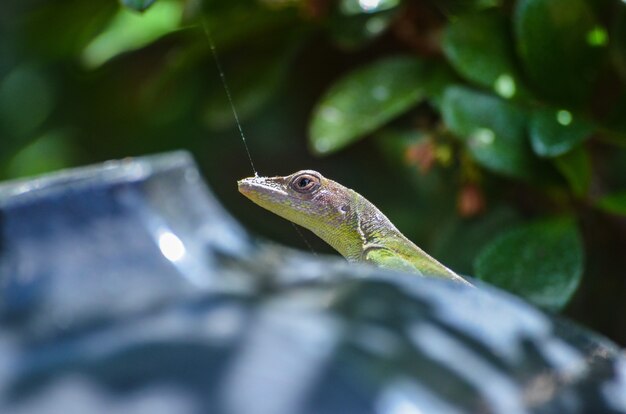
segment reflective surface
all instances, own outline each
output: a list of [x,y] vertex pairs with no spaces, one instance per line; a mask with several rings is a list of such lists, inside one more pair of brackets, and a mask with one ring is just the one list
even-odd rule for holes
[[552,319],[519,300],[486,286],[474,289],[434,279],[423,279],[364,266],[351,266],[341,260],[318,257],[254,241],[218,204],[201,180],[191,159],[183,152],[103,164],[0,187],[1,256],[0,263],[0,413],[231,413],[235,414],[340,413],[596,413],[626,412],[626,361],[612,344],[567,322]]

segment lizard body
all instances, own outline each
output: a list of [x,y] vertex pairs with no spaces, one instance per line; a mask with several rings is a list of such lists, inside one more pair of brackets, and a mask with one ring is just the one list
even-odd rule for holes
[[356,262],[369,262],[383,267],[450,279],[469,285],[464,279],[434,259],[404,236],[379,209],[366,199],[356,192],[311,170],[302,170],[291,175],[282,177],[251,177],[238,181],[238,187],[240,192],[258,205],[284,218],[310,230],[329,244],[349,261]]

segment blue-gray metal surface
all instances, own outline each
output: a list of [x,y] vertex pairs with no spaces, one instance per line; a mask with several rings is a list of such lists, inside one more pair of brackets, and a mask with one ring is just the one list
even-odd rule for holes
[[621,350],[608,341],[569,322],[554,318],[507,294],[487,286],[475,288],[363,266],[349,265],[340,259],[317,257],[255,240],[224,210],[202,182],[194,163],[184,152],[107,163],[0,186],[0,412],[4,414],[59,413],[180,413],[273,414],[376,413],[380,414],[461,413],[626,413],[626,360]]

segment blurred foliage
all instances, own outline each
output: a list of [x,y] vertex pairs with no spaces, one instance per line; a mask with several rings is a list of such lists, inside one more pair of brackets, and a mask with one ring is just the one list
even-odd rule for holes
[[[5,179],[119,157],[183,148],[193,152],[214,189],[234,213],[257,231],[284,242],[302,245],[302,240],[283,222],[237,196],[234,182],[251,171],[207,38],[213,39],[256,165],[262,174],[287,174],[301,168],[314,168],[357,190],[379,206],[409,237],[457,271],[497,284],[549,310],[565,307],[565,312],[626,344],[626,94],[626,3],[618,0],[123,0],[25,0],[4,2],[0,20],[0,176]],[[312,239],[315,250],[329,250]]]
[[477,277],[486,279],[498,286],[514,292],[547,309],[558,309],[566,303],[577,288],[582,271],[583,261],[582,245],[577,228],[572,221],[564,219],[552,219],[520,226],[501,235],[488,243],[478,256],[475,263]]

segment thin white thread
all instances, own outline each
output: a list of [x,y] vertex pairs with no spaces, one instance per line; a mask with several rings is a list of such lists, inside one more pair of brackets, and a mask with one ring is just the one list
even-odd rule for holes
[[303,234],[295,223],[291,222],[291,223],[294,228],[306,245],[311,252],[314,256],[317,256],[317,254],[315,250],[314,250],[312,246],[304,236]]
[[[202,24],[217,68],[219,73],[220,78],[226,94],[233,114],[244,146],[251,166],[255,176],[258,177],[258,173],[254,165],[248,145],[237,113],[225,75],[220,62],[214,42],[209,30],[205,16],[202,19]],[[317,254],[295,223],[291,223],[301,239],[302,239],[313,255],[317,256]]]
[[230,89],[226,80],[225,74],[222,68],[213,39],[211,35],[205,18],[202,19],[202,24],[209,43],[210,48],[219,73],[220,78],[227,96],[234,117],[243,143],[251,166],[255,176],[258,177],[258,173],[254,165],[248,145],[243,131],[242,126],[231,95]]

